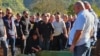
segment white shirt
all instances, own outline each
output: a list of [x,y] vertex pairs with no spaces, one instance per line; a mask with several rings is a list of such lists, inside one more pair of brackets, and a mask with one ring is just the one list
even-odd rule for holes
[[64,21],[60,20],[58,23],[56,20],[52,23],[54,28],[54,32],[53,36],[57,36],[61,34],[62,32],[63,34],[63,29],[66,28]]
[[94,35],[93,33],[95,40],[97,40],[97,36],[96,38],[97,34],[97,29],[99,21],[97,16],[93,10],[92,9],[88,12],[92,13],[92,14],[94,17]]
[[74,38],[74,36],[77,30],[82,30],[83,32],[83,33],[80,38],[76,45],[77,46],[87,43],[90,39],[90,35],[91,29],[93,29],[94,22],[94,18],[92,14],[91,13],[90,14],[88,10],[84,10],[80,12],[77,17],[76,21],[74,23],[69,35],[69,43],[71,46]]
[[35,22],[40,22],[38,21],[43,20],[41,18],[37,19],[36,17]]

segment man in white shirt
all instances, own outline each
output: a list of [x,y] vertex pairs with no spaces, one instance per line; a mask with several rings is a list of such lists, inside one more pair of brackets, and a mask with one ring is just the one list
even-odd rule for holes
[[[94,25],[93,32],[93,36],[91,38],[91,46],[88,52],[90,52],[86,55],[91,56],[91,49],[95,44],[97,40],[97,27],[99,22],[98,18],[96,14],[91,7],[90,3],[86,1],[84,1],[85,8],[94,16]],[[95,53],[98,53],[98,49],[97,52]],[[97,56],[99,56],[98,54]]]
[[89,12],[89,11],[85,9],[83,2],[79,1],[75,3],[74,6],[74,10],[77,15],[77,18],[75,22],[74,23],[69,35],[69,43],[71,46],[70,47],[70,51],[73,52],[74,56],[86,56],[86,52],[89,48],[90,47],[90,43],[88,42],[90,42],[90,38],[93,28],[94,22],[94,18],[92,14],[90,13]]
[[53,42],[54,46],[53,44],[53,50],[63,50],[64,49],[64,45],[63,40],[65,37],[66,35],[67,37],[67,32],[65,24],[61,17],[60,13],[58,13],[60,12],[56,13],[55,17],[55,21],[53,22],[54,32],[53,37],[54,35],[53,40]]

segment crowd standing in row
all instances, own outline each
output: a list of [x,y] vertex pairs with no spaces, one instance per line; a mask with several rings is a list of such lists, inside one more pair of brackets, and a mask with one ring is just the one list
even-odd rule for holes
[[81,2],[83,1],[79,1],[74,4],[74,10],[76,14],[77,15],[73,15],[75,16],[64,14],[62,15],[58,12],[53,15],[52,15],[49,13],[43,13],[41,16],[38,12],[36,15],[32,15],[30,16],[28,11],[23,11],[23,14],[17,13],[15,17],[13,14],[11,8],[7,8],[6,10],[6,14],[5,15],[1,9],[0,10],[0,39],[3,50],[4,56],[7,56],[8,51],[9,47],[10,44],[11,46],[11,50],[12,56],[16,56],[15,51],[17,46],[18,47],[19,47],[22,54],[27,54],[36,53],[42,50],[48,50],[59,51],[64,50],[64,49],[69,47],[69,50],[74,53],[72,54],[75,56],[91,56],[91,46],[95,44],[96,42],[96,55],[99,56],[100,56],[99,52],[100,52],[99,46],[100,44],[99,37],[100,39],[100,26],[98,26],[98,24],[100,25],[100,23],[97,16],[91,7],[91,6],[87,1]]

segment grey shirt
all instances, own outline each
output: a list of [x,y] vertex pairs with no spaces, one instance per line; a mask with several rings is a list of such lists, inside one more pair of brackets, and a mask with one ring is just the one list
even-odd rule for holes
[[5,32],[4,29],[4,24],[3,19],[0,18],[0,37],[3,37],[5,33],[3,32]]

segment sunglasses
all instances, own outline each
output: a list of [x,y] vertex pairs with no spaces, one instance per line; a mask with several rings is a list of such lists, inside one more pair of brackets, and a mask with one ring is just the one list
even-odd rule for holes
[[0,12],[1,15],[3,13],[1,12]]

